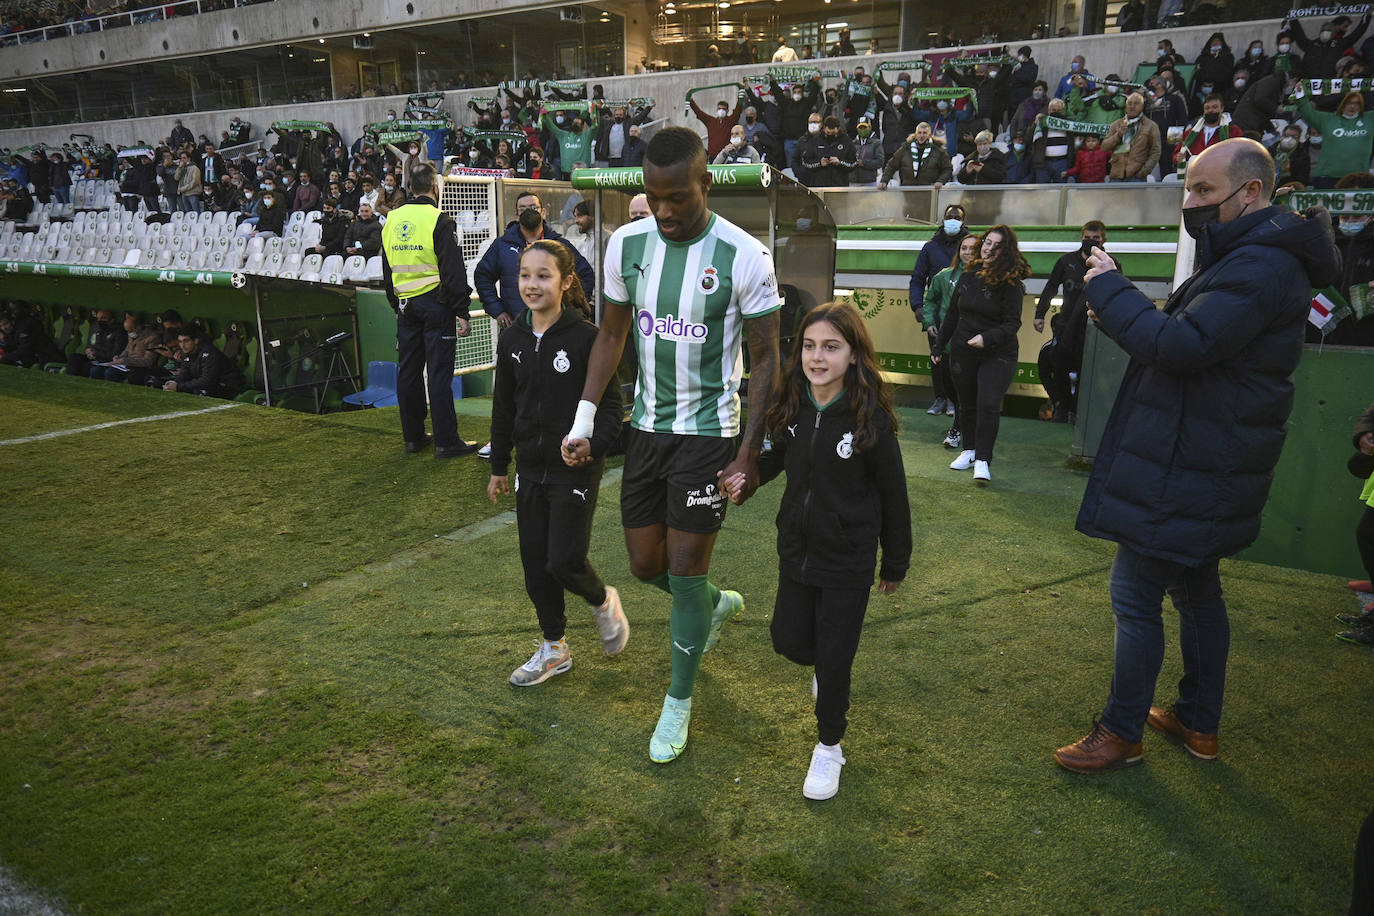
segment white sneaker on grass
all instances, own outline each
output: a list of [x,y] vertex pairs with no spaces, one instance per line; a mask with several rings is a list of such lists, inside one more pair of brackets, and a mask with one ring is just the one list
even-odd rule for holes
[[959,470],[966,470],[973,466],[975,454],[974,450],[964,450],[949,465],[950,469]]
[[677,758],[684,751],[687,740],[691,709],[691,698],[680,700],[666,695],[661,714],[649,743],[649,752],[651,760],[656,763],[667,763]]
[[555,642],[540,641],[538,648],[528,661],[513,672],[510,677],[510,683],[519,686],[533,686],[541,683],[553,676],[564,673],[571,669],[572,663],[569,649],[565,640],[559,640]]
[[978,486],[983,486],[991,481],[990,467],[988,461],[979,460],[975,460],[974,465],[974,471],[973,475],[975,482]]
[[846,762],[839,745],[829,746],[818,743],[814,749],[802,792],[806,798],[814,800],[824,800],[832,798],[838,791],[842,767]]
[[476,455],[480,458],[489,460],[491,456],[491,442],[489,441],[478,450]]
[[738,592],[733,591],[721,590],[719,599],[713,611],[707,638],[703,650],[703,654],[710,651],[719,640],[721,628],[725,622],[739,614],[744,608],[744,600]]
[[627,643],[629,632],[628,622],[624,613],[618,592],[614,587],[605,586],[606,597],[604,603],[592,611],[598,628],[604,651],[607,656],[613,656],[621,652]]

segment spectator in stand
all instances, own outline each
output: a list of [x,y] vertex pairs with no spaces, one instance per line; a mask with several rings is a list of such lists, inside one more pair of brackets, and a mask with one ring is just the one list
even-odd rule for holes
[[50,157],[51,167],[51,176],[53,196],[58,203],[67,204],[72,203],[70,194],[72,183],[71,174],[66,162],[60,154],[52,153]]
[[[875,98],[879,123],[881,130],[882,158],[884,162],[891,158],[906,137],[914,130],[915,120],[909,98],[910,86],[899,77],[898,85],[890,87],[890,95],[886,90],[885,84],[880,82],[875,88]],[[865,119],[872,123],[872,119],[865,116]]]
[[770,89],[779,106],[781,134],[785,167],[793,170],[794,177],[800,177],[801,167],[796,157],[796,149],[808,131],[809,117],[819,95],[819,79],[814,77],[803,84],[792,84],[786,90],[770,77]]
[[1286,29],[1281,31],[1276,38],[1276,52],[1272,59],[1272,69],[1274,73],[1281,74],[1288,78],[1301,77],[1305,75],[1305,63],[1303,58],[1294,47],[1294,40],[1291,32]]
[[[1032,48],[1024,46],[1018,50],[1009,80],[1006,116],[1009,122],[1013,121],[1022,105],[1031,98],[1036,87],[1047,89],[1045,83],[1038,78],[1038,64],[1033,58]],[[1013,131],[1017,129],[1013,124]]]
[[103,374],[103,369],[94,364],[109,362],[123,350],[127,337],[121,324],[115,321],[113,312],[109,309],[101,308],[96,311],[94,324],[90,330],[87,345],[83,350],[67,356],[66,374],[84,377],[95,377],[94,369],[99,369]]
[[641,127],[636,124],[630,126],[625,147],[623,153],[623,166],[628,167],[639,167],[643,165],[647,145],[641,138]]
[[781,34],[776,37],[777,48],[774,52],[771,59],[773,64],[781,64],[792,63],[798,59],[797,52],[788,45],[788,40],[786,36]]
[[276,187],[275,182],[269,180],[263,190],[254,233],[278,236],[284,235],[284,226],[288,213],[282,191]]
[[551,118],[546,109],[541,116],[541,125],[550,133],[552,142],[559,149],[560,177],[567,181],[572,170],[580,165],[585,166],[593,162],[593,147],[598,127],[594,115],[592,122],[586,121],[580,111],[569,117],[570,112],[560,111]]
[[1353,48],[1368,28],[1371,14],[1367,11],[1361,18],[1358,27],[1350,32],[1350,17],[1342,15],[1322,24],[1316,39],[1309,39],[1299,18],[1285,20],[1282,27],[1303,52],[1301,76],[1310,79],[1327,79],[1335,76],[1338,63],[1342,56]]
[[361,205],[366,202],[375,212],[382,199],[376,179],[371,175],[366,175],[362,178],[361,187],[361,192],[356,212],[360,211]]
[[170,151],[164,151],[156,169],[157,176],[162,188],[162,194],[168,203],[171,212],[183,212],[184,208],[178,192],[179,186],[177,156]]
[[872,125],[868,117],[863,117],[857,125],[855,146],[856,166],[850,177],[851,185],[871,186],[876,183],[879,173],[886,162],[882,142],[872,131]]
[[90,377],[115,382],[127,382],[134,385],[143,385],[149,370],[162,358],[157,351],[161,345],[161,334],[156,327],[144,325],[135,312],[126,310],[123,317],[123,328],[126,334],[125,346],[109,361],[110,365],[105,367],[91,366]]
[[377,216],[384,216],[392,210],[404,205],[407,196],[400,186],[394,173],[384,177],[379,199],[374,208]]
[[1148,80],[1149,104],[1149,116],[1158,129],[1161,140],[1161,171],[1167,174],[1174,161],[1174,145],[1169,139],[1170,129],[1184,127],[1188,123],[1187,102],[1175,86],[1175,73],[1171,70],[1165,70]]
[[1285,78],[1280,74],[1270,73],[1257,80],[1245,90],[1232,110],[1232,122],[1253,139],[1258,139],[1273,130],[1273,123],[1284,100]]
[[1132,92],[1127,98],[1125,116],[1110,125],[1100,147],[1110,155],[1110,173],[1113,181],[1143,182],[1151,175],[1160,160],[1161,150],[1161,138],[1157,127],[1151,119],[1144,116],[1144,97],[1139,93]]
[[1072,179],[1079,183],[1105,183],[1108,170],[1108,152],[1101,148],[1101,138],[1095,134],[1086,134],[1082,137],[1072,166],[1064,171],[1065,179]]
[[[1351,306],[1357,305],[1357,299],[1367,301],[1374,288],[1374,223],[1368,213],[1340,213],[1336,218],[1336,245],[1341,257],[1341,273],[1332,286]],[[1339,321],[1319,330],[1309,322],[1306,327],[1307,343],[1321,343],[1343,346],[1374,347],[1374,313],[1362,314],[1363,309],[1352,309],[1353,314],[1343,313]],[[1374,176],[1366,170],[1347,175],[1336,183],[1335,190],[1367,190],[1374,187]]]
[[[1230,117],[1223,112],[1222,99],[1210,95],[1203,106],[1202,117],[1184,135],[1175,152],[1175,164],[1184,168],[1189,158],[1224,140],[1241,137],[1242,130],[1230,122]],[[1365,137],[1365,163],[1363,168],[1368,168],[1369,154],[1369,137]],[[1332,185],[1339,175],[1331,178]],[[1358,93],[1350,93],[1355,97],[1359,99]],[[1359,103],[1362,109],[1362,99]]]
[[1142,63],[1155,67],[1157,72],[1161,72],[1167,69],[1173,70],[1179,65],[1186,63],[1185,59],[1175,51],[1172,41],[1168,39],[1161,39],[1157,44],[1155,60]]
[[1090,84],[1096,83],[1095,77],[1086,69],[1086,61],[1083,55],[1076,55],[1071,61],[1069,70],[1060,80],[1055,90],[1054,97],[1060,99],[1066,98],[1073,87],[1073,78],[1081,73]]
[[881,174],[877,185],[880,190],[885,190],[894,174],[899,174],[902,187],[931,186],[937,191],[953,179],[952,163],[950,157],[941,144],[933,139],[930,124],[924,121],[917,124],[913,132],[888,160]]
[[1191,87],[1195,90],[1204,83],[1210,83],[1214,88],[1229,86],[1235,63],[1233,52],[1225,40],[1223,33],[1218,31],[1211,34],[1194,62],[1196,68],[1193,75]]
[[142,199],[148,213],[157,213],[162,212],[159,202],[159,193],[156,169],[152,158],[148,156],[139,156],[134,161],[131,171],[135,177],[137,193]]
[[174,120],[174,126],[169,135],[169,140],[171,147],[174,151],[179,151],[185,146],[194,144],[194,137],[190,131],[184,126],[180,118]]
[[843,27],[839,30],[837,41],[832,45],[827,54],[830,58],[857,56],[857,53],[851,40],[851,33],[849,27]]
[[945,71],[951,84],[975,88],[978,114],[988,121],[989,129],[995,134],[999,130],[1009,99],[1009,90],[1012,68],[1006,64],[997,63],[984,66],[980,65],[962,73],[947,65]]
[[217,185],[209,188],[209,203],[213,211],[230,213],[241,212],[245,205],[245,200],[242,190],[242,178],[237,176],[223,175]]
[[928,285],[937,273],[950,266],[963,239],[969,235],[965,223],[965,210],[960,204],[950,204],[945,208],[941,225],[927,242],[922,247],[915,264],[909,282],[909,303],[918,320],[922,319],[922,310]]
[[[528,151],[526,155],[527,168],[526,172],[522,177],[532,180],[556,180],[557,176],[553,169],[546,166],[543,151],[536,148]],[[635,137],[638,127],[631,129],[631,135]]]
[[647,195],[642,192],[633,196],[628,205],[628,220],[632,222],[647,218],[652,215],[647,202]]
[[200,168],[194,164],[189,153],[183,151],[180,155],[180,162],[174,172],[176,183],[176,197],[178,210],[198,214],[204,211],[203,198],[204,188],[203,188]]
[[[1111,124],[1123,116],[1125,104],[1125,97],[1120,94],[1118,85],[1102,85],[1099,89],[1088,110],[1086,120],[1092,123],[1103,124]],[[1119,81],[1120,77],[1116,74],[1109,74],[1106,79]]]
[[1238,66],[1242,63],[1249,72],[1251,81],[1256,81],[1274,72],[1274,58],[1265,55],[1263,39],[1255,39],[1250,42],[1246,50],[1243,60],[1238,62]]
[[162,385],[164,390],[181,392],[221,398],[231,398],[243,390],[243,380],[236,364],[230,360],[192,326],[184,326],[177,331],[177,343],[182,356],[181,363],[173,378]]
[[703,124],[707,130],[706,148],[708,157],[713,160],[729,142],[732,127],[739,122],[742,109],[742,102],[738,100],[732,110],[724,99],[716,104],[714,117],[707,114],[696,102],[693,97],[698,90],[690,89],[686,96],[690,109]]
[[744,109],[744,121],[743,128],[746,143],[757,151],[762,160],[772,163],[779,162],[780,150],[776,147],[774,136],[766,125],[760,120],[758,110],[755,106],[751,105]]
[[319,187],[312,183],[312,171],[302,168],[299,172],[299,183],[296,187],[290,206],[291,212],[310,212],[319,209],[322,196]]
[[1295,181],[1305,186],[1309,185],[1311,165],[1310,153],[1302,125],[1295,123],[1287,124],[1280,135],[1269,150],[1275,162],[1277,186]]
[[993,135],[991,131],[985,130],[979,132],[975,137],[976,154],[966,158],[957,176],[959,183],[967,185],[1000,184],[1005,183],[1006,173],[1005,153],[993,145]]
[[1032,183],[1034,178],[1034,167],[1026,135],[1022,133],[1017,133],[1012,136],[1009,150],[1006,154],[1006,163],[1007,171],[1005,182],[1009,184]]
[[357,181],[351,176],[344,179],[342,193],[337,198],[339,209],[352,214],[356,213],[362,196],[362,190]]
[[612,167],[623,167],[624,150],[630,126],[627,120],[625,107],[615,107],[612,112],[612,117],[601,121],[594,147],[594,154],[597,161]]
[[1097,97],[1097,87],[1089,83],[1087,77],[1082,74],[1075,74],[1071,81],[1071,87],[1068,94],[1064,98],[1066,115],[1069,119],[1077,121],[1090,121],[1091,117],[1089,109],[1095,105]]
[[597,241],[594,223],[594,214],[590,202],[584,199],[577,202],[573,210],[573,220],[566,239],[588,264],[595,265],[597,252]]
[[1037,116],[1030,143],[1035,183],[1061,183],[1074,149],[1072,138],[1063,130],[1047,126],[1046,118],[1064,118],[1065,102],[1057,98],[1050,101],[1044,114]]
[[744,126],[737,124],[731,128],[730,141],[725,148],[720,151],[713,161],[715,165],[732,164],[752,164],[761,162],[761,156],[746,140]]
[[198,163],[202,171],[202,185],[211,186],[217,183],[219,176],[228,173],[223,159],[216,151],[214,143],[205,143],[202,147],[202,153]]
[[344,253],[349,256],[359,255],[365,258],[371,258],[380,252],[382,241],[382,226],[373,209],[364,201],[360,206],[357,216],[350,225],[346,234]]
[[1036,80],[1027,97],[1018,106],[1011,118],[1009,130],[1013,136],[1019,134],[1028,136],[1033,128],[1037,118],[1046,111],[1049,102],[1047,84],[1041,80]]
[[839,118],[832,116],[823,120],[821,132],[812,134],[803,143],[799,155],[808,175],[806,183],[812,187],[845,187],[849,185],[850,174],[857,165],[857,155],[853,144],[843,132]]
[[339,212],[339,202],[333,198],[328,198],[323,201],[322,217],[320,221],[321,235],[318,244],[310,248],[306,249],[306,253],[315,253],[327,257],[331,255],[345,255],[345,243],[354,240],[346,238],[352,223]]
[[1314,106],[1309,95],[1305,94],[1298,102],[1298,115],[1307,123],[1309,130],[1320,132],[1323,139],[1321,154],[1312,170],[1312,184],[1317,189],[1331,189],[1340,178],[1349,173],[1369,171],[1371,147],[1374,142],[1374,118],[1366,114],[1363,95],[1352,91],[1344,95],[1335,113],[1321,112]]
[[518,218],[510,222],[503,235],[489,245],[474,270],[474,284],[484,309],[497,323],[501,330],[508,328],[526,308],[519,290],[519,256],[528,245],[540,239],[550,239],[563,242],[573,251],[577,274],[590,301],[595,292],[595,276],[593,268],[571,243],[547,224],[544,207],[538,194],[525,191],[516,200]]
[[1234,112],[1236,106],[1250,83],[1250,73],[1248,69],[1238,64],[1231,78],[1230,82],[1223,90],[1222,94],[1224,110],[1228,112]]

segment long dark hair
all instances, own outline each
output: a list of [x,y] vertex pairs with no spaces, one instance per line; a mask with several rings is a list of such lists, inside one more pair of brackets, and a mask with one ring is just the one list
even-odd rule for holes
[[881,376],[873,343],[859,312],[848,302],[831,302],[814,308],[806,315],[796,335],[793,351],[785,371],[779,375],[765,419],[765,427],[773,436],[793,422],[804,398],[808,396],[809,385],[802,365],[804,333],[809,327],[823,321],[831,324],[851,348],[854,359],[846,371],[845,384],[855,416],[853,449],[860,453],[876,444],[881,424],[889,424],[894,433],[898,427],[889,389]]
[[554,259],[560,276],[560,283],[563,278],[571,277],[573,281],[563,293],[562,303],[565,308],[570,306],[576,308],[587,321],[592,317],[591,309],[575,267],[575,263],[571,248],[562,241],[550,239],[542,239],[529,244],[521,254],[521,260],[531,251],[541,251]]
[[[968,268],[968,272],[976,274],[990,287],[1013,283],[1023,280],[1031,275],[1031,268],[1020,252],[1017,237],[1011,228],[1003,223],[988,228],[979,238],[978,255]],[[984,261],[981,256],[982,243],[993,233],[1000,233],[1003,239],[991,261]]]

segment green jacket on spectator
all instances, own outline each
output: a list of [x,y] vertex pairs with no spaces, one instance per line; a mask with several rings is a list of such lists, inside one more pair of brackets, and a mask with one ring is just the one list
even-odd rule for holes
[[[925,329],[938,328],[942,325],[952,299],[957,284],[963,272],[963,265],[956,254],[954,263],[938,272],[932,280],[926,291],[922,309],[922,324]],[[948,344],[943,352],[949,353]]]

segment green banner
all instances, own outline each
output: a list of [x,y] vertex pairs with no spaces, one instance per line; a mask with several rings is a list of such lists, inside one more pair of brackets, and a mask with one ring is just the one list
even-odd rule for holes
[[927,70],[931,67],[929,63],[924,57],[894,61],[886,61],[878,65],[874,72],[893,71],[916,70]]
[[162,268],[130,268],[19,261],[0,261],[0,273],[9,274],[58,277],[77,277],[164,283],[180,285],[243,288],[247,282],[246,275],[240,272]]
[[277,120],[272,123],[271,127],[272,131],[281,131],[285,130],[294,131],[308,130],[330,132],[331,128],[327,122],[310,120]]
[[1111,87],[1128,90],[1134,92],[1140,91],[1145,88],[1143,84],[1135,83],[1123,80],[1099,79],[1096,84],[1100,87]]
[[543,108],[547,111],[586,111],[589,104],[585,101],[548,101],[543,104]]
[[539,85],[539,80],[527,79],[525,80],[505,80],[498,83],[498,90],[508,90],[518,94],[522,94],[517,90],[531,90],[538,93]]
[[377,144],[389,144],[406,143],[414,141],[423,142],[426,138],[420,131],[391,130],[379,132],[376,136]]
[[488,110],[495,106],[497,101],[497,97],[473,97],[468,102],[468,108],[475,110]]
[[788,65],[768,66],[768,76],[780,84],[802,82],[822,76],[820,68],[812,66]]
[[913,87],[910,91],[910,97],[920,100],[951,100],[971,96],[976,96],[976,90],[970,87]]
[[431,119],[401,119],[376,122],[367,125],[366,132],[376,134],[385,132],[407,130],[414,131],[451,129],[453,125],[451,120],[447,118],[435,118]]
[[957,67],[968,67],[991,64],[1007,64],[1011,62],[1011,58],[1005,55],[990,55],[986,56],[977,56],[948,58],[943,61],[944,66]]
[[[737,165],[711,165],[707,167],[713,179],[713,188],[728,190],[734,188],[766,188],[774,181],[771,167],[765,164],[742,164]],[[571,183],[575,189],[619,188],[638,189],[643,186],[643,170],[639,168],[594,168],[590,169],[576,169],[572,172]]]
[[1315,17],[1332,18],[1340,15],[1355,16],[1360,16],[1370,11],[1372,5],[1365,3],[1363,4],[1353,4],[1309,7],[1305,8],[1293,8],[1289,10],[1285,18],[1290,19]]
[[599,106],[609,109],[624,108],[628,111],[636,109],[651,108],[655,106],[655,100],[650,97],[636,97],[624,99],[604,99],[594,102]]
[[1324,207],[1333,214],[1374,214],[1374,190],[1365,189],[1361,190],[1340,190],[1292,192],[1284,196],[1283,201],[1291,210],[1300,211],[1315,206]]
[[566,93],[580,93],[585,94],[585,83],[582,81],[547,81],[543,83],[543,88],[547,91],[556,91]]
[[1109,124],[1076,121],[1045,115],[1041,122],[1046,130],[1057,130],[1073,134],[1091,134],[1104,137],[1109,128]]

